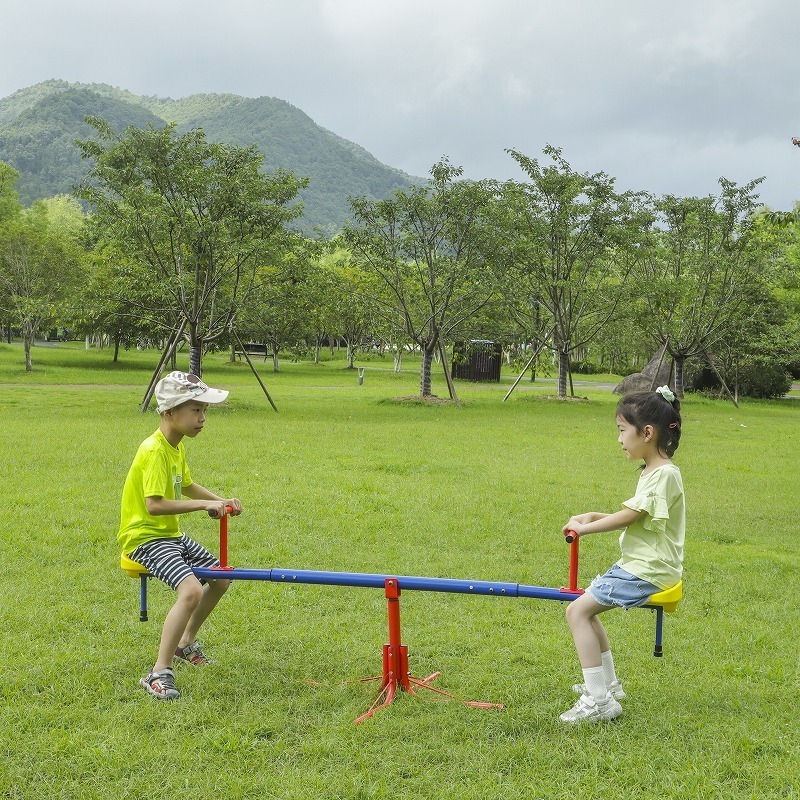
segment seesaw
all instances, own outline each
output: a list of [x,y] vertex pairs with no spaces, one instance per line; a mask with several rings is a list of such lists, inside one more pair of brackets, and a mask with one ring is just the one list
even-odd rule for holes
[[[514,597],[571,602],[585,591],[578,587],[579,537],[567,533],[566,540],[570,545],[569,583],[567,587],[555,588],[506,582],[313,570],[232,568],[228,563],[228,522],[227,513],[220,520],[220,566],[213,568],[196,568],[192,570],[198,578],[209,580],[222,579],[371,588],[383,588],[388,608],[389,643],[383,646],[382,674],[355,682],[381,681],[379,693],[369,710],[356,719],[356,725],[392,703],[399,690],[416,696],[418,689],[426,689],[446,699],[456,700],[472,707],[485,708],[502,708],[503,704],[463,700],[431,685],[440,674],[436,672],[424,678],[410,675],[407,645],[402,644],[400,621],[400,598],[402,590],[430,591],[503,597]],[[682,581],[673,587],[653,595],[644,607],[656,611],[654,656],[662,657],[663,617],[665,612],[674,612],[682,596]],[[140,578],[140,621],[147,621],[147,580],[150,576],[145,567],[122,554],[119,565],[129,576]]]

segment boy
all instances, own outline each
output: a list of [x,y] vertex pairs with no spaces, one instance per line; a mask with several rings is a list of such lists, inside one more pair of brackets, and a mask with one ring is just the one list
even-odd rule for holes
[[208,405],[222,403],[228,395],[228,391],[211,388],[194,375],[176,371],[161,379],[155,389],[158,411],[161,416],[160,428],[140,445],[127,476],[122,496],[121,521],[118,538],[122,551],[176,591],[177,599],[164,621],[157,660],[148,675],[139,682],[150,694],[160,699],[177,699],[181,695],[175,685],[173,658],[197,665],[208,663],[196,640],[198,630],[228,588],[230,580],[213,580],[204,585],[193,575],[192,568],[219,566],[219,560],[201,545],[179,531],[179,514],[194,511],[207,511],[215,518],[223,517],[226,505],[231,506],[233,515],[241,514],[242,507],[238,498],[223,499],[192,480],[186,461],[183,439],[196,437],[202,431]]

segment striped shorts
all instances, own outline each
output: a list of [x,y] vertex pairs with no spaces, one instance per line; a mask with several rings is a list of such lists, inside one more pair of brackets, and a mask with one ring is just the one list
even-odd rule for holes
[[186,577],[193,575],[192,567],[216,567],[221,563],[212,553],[184,533],[180,537],[156,539],[139,546],[130,554],[130,558],[146,567],[151,574],[170,586],[174,591]]

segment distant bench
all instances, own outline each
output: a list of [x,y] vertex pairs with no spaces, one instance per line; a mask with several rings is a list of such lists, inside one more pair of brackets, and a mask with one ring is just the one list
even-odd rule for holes
[[245,343],[243,349],[237,348],[235,350],[235,356],[238,358],[245,353],[248,356],[262,356],[265,361],[273,355],[268,349],[266,344],[256,343]]

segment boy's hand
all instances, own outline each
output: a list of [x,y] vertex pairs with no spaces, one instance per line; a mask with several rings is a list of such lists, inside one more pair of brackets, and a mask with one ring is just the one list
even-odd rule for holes
[[210,517],[216,519],[220,519],[226,515],[226,507],[229,503],[229,501],[222,500],[218,501],[208,501],[206,508]]
[[232,511],[229,513],[233,516],[239,516],[242,512],[242,504],[240,500],[236,498],[231,498],[224,501],[224,505],[232,507]]

